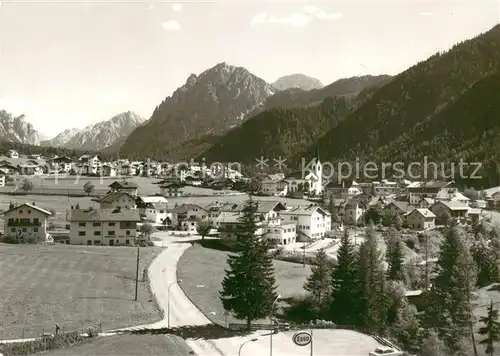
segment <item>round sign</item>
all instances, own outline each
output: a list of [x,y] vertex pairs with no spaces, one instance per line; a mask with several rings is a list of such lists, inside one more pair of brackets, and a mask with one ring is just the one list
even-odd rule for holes
[[312,337],[310,333],[306,332],[299,332],[294,334],[292,339],[295,344],[299,346],[305,346],[311,343],[312,339]]

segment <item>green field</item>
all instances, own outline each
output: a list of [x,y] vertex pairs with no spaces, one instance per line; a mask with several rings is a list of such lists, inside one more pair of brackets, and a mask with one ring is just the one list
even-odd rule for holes
[[147,281],[143,281],[143,272],[161,249],[155,248],[141,248],[139,295],[138,301],[134,301],[136,261],[136,249],[127,247],[104,247],[57,245],[50,246],[36,245],[12,245],[0,244],[0,339],[11,339],[37,337],[46,332],[53,332],[56,324],[65,331],[88,330],[89,327],[97,327],[106,330],[142,324],[161,320],[149,293]]
[[[34,201],[37,206],[50,211],[55,211],[57,215],[49,217],[49,223],[52,222],[57,225],[63,227],[66,223],[66,214],[73,204],[75,207],[78,203],[81,208],[86,208],[91,206],[95,208],[98,207],[98,203],[91,201],[91,198],[87,197],[80,198],[43,195],[26,195],[18,196],[4,195],[0,194],[0,211],[7,211],[10,202],[17,203],[17,204],[28,203],[32,204]],[[0,231],[3,232],[4,224],[3,216],[0,216]]]
[[88,343],[68,348],[60,349],[43,353],[46,356],[142,356],[180,356],[195,355],[194,353],[190,353],[191,349],[183,339],[179,337],[171,335],[132,335],[128,334],[109,337],[100,338]]
[[[227,252],[205,248],[196,244],[184,253],[178,263],[178,278],[182,280],[182,288],[186,294],[197,307],[211,320],[216,323],[224,324],[226,321],[222,304],[219,299],[219,291],[225,274],[224,272],[227,267]],[[305,293],[302,287],[306,279],[311,274],[310,266],[303,267],[303,265],[299,264],[281,261],[274,261],[275,272],[278,288],[278,292],[284,298],[300,295]],[[227,323],[237,323],[242,322],[227,315]]]

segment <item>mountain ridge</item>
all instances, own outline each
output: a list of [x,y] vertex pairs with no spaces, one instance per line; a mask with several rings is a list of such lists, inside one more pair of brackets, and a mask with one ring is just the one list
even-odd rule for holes
[[246,119],[246,115],[253,110],[266,98],[274,93],[276,89],[259,77],[253,74],[243,67],[238,67],[222,62],[204,71],[199,75],[191,74],[187,79],[185,84],[177,89],[159,105],[155,109],[149,121],[144,125],[134,130],[122,146],[120,152],[126,155],[140,152],[152,157],[176,159],[175,148],[185,142],[198,139],[205,135],[218,136],[237,126]]
[[25,120],[25,115],[15,116],[5,110],[0,110],[0,139],[12,142],[33,145],[40,145],[40,141],[43,136],[35,129],[33,125]]

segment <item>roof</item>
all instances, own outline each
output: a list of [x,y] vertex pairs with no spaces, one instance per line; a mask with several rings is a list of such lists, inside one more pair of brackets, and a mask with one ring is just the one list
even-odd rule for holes
[[186,213],[191,210],[194,209],[201,209],[206,211],[206,209],[198,205],[192,204],[183,204],[179,206],[172,209],[171,212],[174,213],[183,214],[181,213]]
[[482,213],[482,209],[478,208],[469,208],[468,213],[470,215],[480,215]]
[[126,181],[116,181],[112,183],[107,187],[113,188],[116,187],[120,189],[137,189],[138,187],[138,185],[132,182]]
[[404,212],[407,212],[408,210],[409,204],[408,202],[398,201],[393,201],[386,206],[387,209],[390,205],[394,205],[399,209]]
[[137,222],[141,221],[139,210],[133,209],[126,209],[122,210],[118,209],[95,209],[91,210],[77,209],[72,209],[70,216],[69,221],[75,221],[79,222],[92,221],[98,222],[115,221],[119,222],[122,221],[128,221]]
[[459,192],[458,192],[456,193],[455,193],[453,197],[450,199],[453,200],[466,201],[470,201],[470,198],[466,197],[466,196]]
[[158,210],[166,210],[167,208],[167,207],[166,203],[154,202],[149,202],[147,203],[146,204],[146,208]]
[[406,188],[414,190],[413,189],[417,190],[421,189],[438,190],[446,187],[454,183],[453,181],[430,181],[426,182],[413,182]]
[[286,215],[310,215],[315,212],[319,210],[320,213],[324,215],[330,215],[330,213],[323,209],[319,206],[315,205],[310,205],[308,206],[296,206],[281,212],[281,214]]
[[3,215],[9,212],[16,210],[25,206],[35,210],[39,211],[44,214],[48,216],[52,215],[52,213],[48,211],[33,204],[25,203],[20,205],[19,205],[12,208],[1,213],[0,215]]
[[468,210],[469,208],[467,205],[459,201],[438,201],[433,205],[442,204],[446,206],[451,210]]
[[221,212],[216,221],[218,222],[216,223],[239,223],[242,221],[240,221],[242,214],[239,212]]
[[165,197],[161,196],[142,196],[138,198],[140,199],[145,203],[162,203],[167,204],[168,202],[168,201]]
[[109,193],[100,199],[99,198],[99,202],[104,203],[111,203],[115,201],[117,199],[125,195],[126,196],[127,196],[135,201],[135,198],[129,194],[125,192],[113,192]]
[[416,208],[418,209],[415,209],[409,214],[413,214],[415,211],[424,217],[429,218],[434,218],[437,216],[428,209],[424,208]]
[[[256,213],[267,213],[277,208],[278,211],[284,211],[286,208],[284,204],[279,201],[263,200],[254,200],[257,206],[257,210]],[[228,204],[221,209],[227,211],[232,211],[236,212],[239,211],[243,211],[246,203],[245,202],[240,204]]]

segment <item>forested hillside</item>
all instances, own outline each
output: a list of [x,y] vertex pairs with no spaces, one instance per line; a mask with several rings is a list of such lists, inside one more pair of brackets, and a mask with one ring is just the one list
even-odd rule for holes
[[[489,31],[475,38],[456,45],[448,52],[435,55],[403,72],[377,91],[356,110],[337,126],[331,130],[309,149],[309,154],[313,154],[318,149],[329,160],[353,159],[359,157],[364,160],[379,160],[383,151],[384,157],[389,158],[404,150],[406,159],[412,159],[424,149],[424,145],[414,141],[415,147],[395,146],[394,141],[400,140],[403,135],[409,135],[417,124],[426,122],[448,103],[461,96],[475,83],[485,77],[498,71],[500,67],[500,24]],[[445,130],[453,130],[446,124],[429,126],[428,136],[446,137]],[[468,142],[476,138],[475,130],[465,132],[462,138]],[[461,125],[465,117],[457,114],[453,119],[453,125]],[[471,158],[477,153],[471,151]],[[470,117],[468,123],[475,122]],[[441,149],[439,144],[434,147]],[[454,142],[456,146],[461,142]]]

